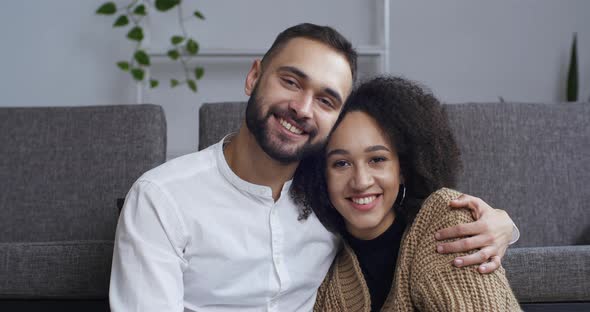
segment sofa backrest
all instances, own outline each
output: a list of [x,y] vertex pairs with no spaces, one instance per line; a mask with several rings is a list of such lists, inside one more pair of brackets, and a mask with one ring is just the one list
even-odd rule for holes
[[520,229],[522,237],[516,246],[545,246],[590,244],[590,120],[590,103],[527,104],[523,103],[483,103],[479,104],[454,104],[445,106],[461,150],[464,169],[459,181],[459,190],[482,198],[494,206],[507,210]]
[[[513,103],[481,103],[477,104],[446,104],[445,108],[461,149],[464,169],[457,188],[465,193],[480,197],[493,206],[507,210],[522,232],[517,246],[538,246],[590,244],[590,158],[590,103],[533,104]],[[204,148],[220,140],[225,134],[238,129],[244,116],[245,102],[204,104],[200,110],[199,149]]]
[[0,108],[0,242],[26,242],[76,240],[113,240],[118,214],[117,199],[124,197],[134,181],[144,172],[165,161],[166,141],[166,124],[163,109],[157,105],[126,105],[79,107],[38,107]]

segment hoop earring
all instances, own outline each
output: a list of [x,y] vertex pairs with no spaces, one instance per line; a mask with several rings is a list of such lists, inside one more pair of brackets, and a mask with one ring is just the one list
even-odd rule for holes
[[[396,203],[398,203],[398,205],[400,208],[403,204],[406,194],[406,188],[404,184],[400,184],[397,198],[396,199]],[[401,200],[400,197],[400,192],[401,194]]]

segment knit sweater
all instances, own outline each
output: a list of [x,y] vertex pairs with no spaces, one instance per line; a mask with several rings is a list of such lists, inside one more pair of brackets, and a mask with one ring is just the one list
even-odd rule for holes
[[[509,285],[502,267],[489,274],[480,274],[475,267],[456,268],[450,264],[458,254],[440,254],[435,251],[436,242],[434,238],[435,232],[443,228],[474,221],[471,213],[465,209],[453,209],[449,207],[449,201],[460,196],[460,193],[449,189],[442,189],[427,197],[413,223],[405,232],[398,257],[392,286],[381,311],[520,311],[518,303]],[[350,247],[344,244],[318,291],[314,311],[332,311],[369,312],[371,306],[369,292],[356,256]]]

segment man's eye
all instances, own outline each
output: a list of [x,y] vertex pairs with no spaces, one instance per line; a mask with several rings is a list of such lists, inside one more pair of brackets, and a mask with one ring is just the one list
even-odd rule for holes
[[319,98],[318,100],[323,104],[329,106],[329,107],[333,107],[334,106],[330,100],[326,98]]
[[297,87],[297,83],[294,80],[283,78],[283,82],[290,86],[292,86]]

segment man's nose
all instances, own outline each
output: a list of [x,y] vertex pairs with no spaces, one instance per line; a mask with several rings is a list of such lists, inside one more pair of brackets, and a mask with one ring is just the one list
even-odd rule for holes
[[313,95],[305,93],[289,102],[289,109],[294,112],[297,118],[300,119],[306,118],[310,118],[312,114],[313,104]]

